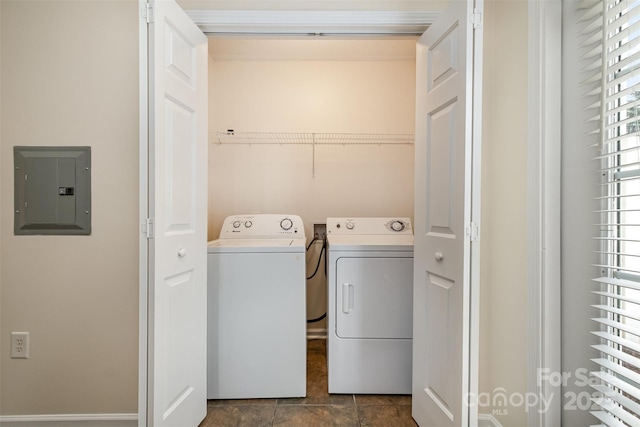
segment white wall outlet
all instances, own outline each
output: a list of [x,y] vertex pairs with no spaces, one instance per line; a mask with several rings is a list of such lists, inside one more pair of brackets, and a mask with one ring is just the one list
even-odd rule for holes
[[11,332],[11,358],[24,359],[29,358],[29,332]]

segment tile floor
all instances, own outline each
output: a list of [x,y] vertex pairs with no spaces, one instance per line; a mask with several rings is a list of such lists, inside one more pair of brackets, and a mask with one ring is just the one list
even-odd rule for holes
[[228,400],[208,400],[208,414],[199,427],[273,427],[277,426],[290,427],[323,427],[327,426],[364,427],[417,427],[411,416],[411,397],[394,395],[331,395],[327,393],[326,340],[309,340],[308,345],[307,370],[307,396],[303,398]]

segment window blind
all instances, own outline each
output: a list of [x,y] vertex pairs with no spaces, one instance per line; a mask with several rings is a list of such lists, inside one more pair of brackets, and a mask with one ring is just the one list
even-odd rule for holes
[[596,380],[592,385],[595,391],[592,396],[597,409],[591,412],[603,426],[640,426],[640,0],[598,0],[584,3],[587,28],[583,36],[592,40],[593,73],[585,84],[593,86],[589,90],[600,95],[600,101],[589,105],[594,111],[593,119],[600,128],[593,131],[599,134],[601,190],[598,231],[602,277],[595,278],[600,303],[594,306],[601,314],[593,320],[597,326],[593,332],[599,339],[599,343],[593,346],[600,354],[594,361],[600,369],[591,373]]

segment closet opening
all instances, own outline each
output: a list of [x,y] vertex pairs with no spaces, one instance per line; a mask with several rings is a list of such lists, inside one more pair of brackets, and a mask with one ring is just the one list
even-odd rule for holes
[[[305,223],[305,233],[310,243],[313,234],[313,224],[322,224],[331,216],[355,217],[384,216],[413,217],[415,98],[415,46],[418,36],[234,36],[210,35],[209,40],[209,159],[208,240],[218,239],[222,222],[228,215],[256,213],[288,213],[300,215]],[[307,284],[307,311],[309,319],[321,317],[326,308],[326,279],[323,267]],[[321,239],[312,245],[307,254],[307,272],[311,275],[316,267],[322,246]],[[323,336],[326,324],[324,319],[308,325],[310,336]]]

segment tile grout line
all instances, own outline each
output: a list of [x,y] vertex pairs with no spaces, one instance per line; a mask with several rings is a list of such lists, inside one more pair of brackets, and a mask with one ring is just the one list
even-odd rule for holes
[[353,403],[355,414],[356,420],[358,427],[361,427],[361,420],[360,422],[358,407],[355,394],[353,396],[352,394]]
[[270,425],[272,427],[275,425],[276,413],[277,408],[279,399],[276,399],[273,405],[272,417]]

